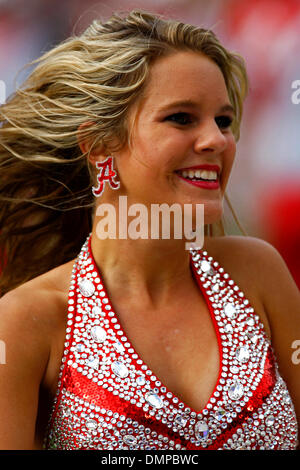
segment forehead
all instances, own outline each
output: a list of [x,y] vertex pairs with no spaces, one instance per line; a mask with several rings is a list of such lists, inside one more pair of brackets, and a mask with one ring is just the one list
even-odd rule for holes
[[191,51],[180,51],[156,60],[150,67],[149,79],[144,92],[144,99],[153,105],[165,106],[171,101],[182,100],[188,100],[201,101],[210,99],[217,102],[222,101],[222,105],[229,101],[225,81],[221,70],[215,62],[203,54]]

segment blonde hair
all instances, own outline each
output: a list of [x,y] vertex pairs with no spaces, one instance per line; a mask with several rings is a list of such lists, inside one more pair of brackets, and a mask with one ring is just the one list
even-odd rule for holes
[[105,24],[96,19],[83,34],[69,38],[34,62],[35,68],[23,85],[8,100],[0,109],[0,255],[2,274],[0,280],[0,294],[4,293],[30,279],[74,258],[91,229],[94,203],[92,193],[93,174],[86,155],[81,153],[78,143],[78,127],[88,121],[94,123],[82,132],[82,138],[91,138],[94,143],[109,146],[117,139],[121,147],[130,138],[126,119],[129,109],[144,90],[152,62],[157,58],[179,50],[190,50],[202,53],[211,58],[220,68],[224,76],[230,100],[235,112],[232,130],[238,141],[244,100],[247,90],[247,77],[243,59],[238,54],[227,51],[220,43],[212,31],[177,21],[171,20],[140,10],[135,10],[126,15],[114,14]]

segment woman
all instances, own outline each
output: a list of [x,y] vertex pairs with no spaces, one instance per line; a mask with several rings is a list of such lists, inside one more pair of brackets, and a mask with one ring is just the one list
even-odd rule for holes
[[[291,361],[291,345],[299,335],[299,293],[284,263],[273,247],[257,238],[212,235],[221,225],[223,200],[234,159],[247,81],[242,58],[227,51],[210,31],[160,18],[147,12],[133,11],[125,18],[114,15],[105,25],[96,20],[82,36],[69,39],[42,57],[24,87],[2,108],[1,149],[1,247],[6,256],[1,279],[0,332],[6,347],[6,364],[1,366],[0,441],[3,449],[34,449],[43,448],[74,449],[294,449],[297,445],[297,420],[300,416],[300,369]],[[110,204],[120,217],[120,196],[126,196],[127,206],[138,204],[149,212],[153,204],[204,205],[205,238],[202,249],[186,250],[187,237],[103,237],[103,204]]]

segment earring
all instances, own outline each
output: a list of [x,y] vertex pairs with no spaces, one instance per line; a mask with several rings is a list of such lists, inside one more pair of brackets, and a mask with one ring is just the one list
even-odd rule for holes
[[92,187],[92,192],[95,197],[100,197],[104,190],[105,183],[108,182],[111,188],[115,190],[120,188],[120,181],[116,181],[115,179],[117,175],[116,171],[113,168],[113,157],[109,156],[102,162],[96,162],[96,168],[100,170],[97,175],[98,187]]

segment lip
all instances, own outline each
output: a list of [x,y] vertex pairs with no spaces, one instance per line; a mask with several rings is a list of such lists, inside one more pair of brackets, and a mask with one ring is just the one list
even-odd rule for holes
[[218,178],[217,181],[193,181],[185,178],[178,173],[178,171],[182,171],[195,170],[200,169],[210,171],[215,171],[217,172],[217,176],[219,179],[220,170],[221,172],[219,165],[203,164],[202,165],[198,165],[182,168],[176,171],[177,176],[181,179],[187,183],[197,187],[207,189],[214,190],[220,187],[219,180]]

